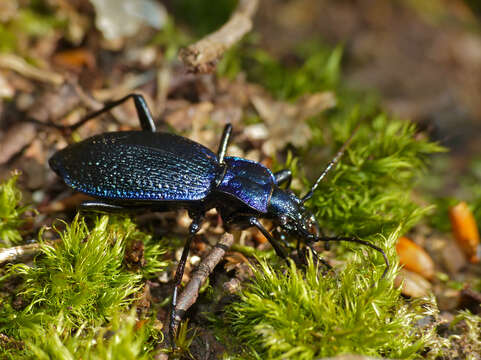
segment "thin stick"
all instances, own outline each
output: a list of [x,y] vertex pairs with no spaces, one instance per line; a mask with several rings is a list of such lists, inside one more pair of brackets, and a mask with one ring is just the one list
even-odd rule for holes
[[214,71],[216,62],[223,54],[227,50],[241,39],[247,33],[252,29],[252,18],[256,11],[258,4],[258,0],[240,0],[237,7],[232,14],[229,20],[222,27],[195,43],[180,51],[179,56],[190,71],[198,73],[209,73]]
[[[1,249],[0,252],[0,265],[9,262],[16,262],[23,261],[36,255],[40,250],[43,244],[37,243],[24,245]],[[61,241],[62,240],[58,239],[47,243],[48,245],[52,245]]]
[[[234,242],[234,236],[228,233],[224,233],[220,240],[210,252],[202,261],[195,272],[192,275],[191,279],[179,296],[177,300],[176,313],[182,316],[196,301],[198,297],[200,289],[219,262],[221,261],[227,250],[231,247]],[[177,320],[174,326],[174,333],[177,333],[179,323]]]

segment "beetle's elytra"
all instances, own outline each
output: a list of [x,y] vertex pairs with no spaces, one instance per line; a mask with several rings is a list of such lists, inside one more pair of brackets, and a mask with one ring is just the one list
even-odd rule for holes
[[[389,265],[386,255],[381,249],[367,242],[358,239],[319,236],[319,227],[315,218],[304,206],[305,201],[311,198],[319,183],[338,161],[352,138],[347,141],[322,173],[306,196],[300,198],[288,189],[291,180],[291,173],[288,169],[273,173],[260,163],[240,158],[225,156],[232,128],[230,124],[225,127],[217,154],[200,144],[178,135],[155,132],[155,125],[145,101],[141,95],[131,94],[86,117],[81,123],[85,122],[131,98],[135,103],[142,131],[111,132],[94,136],[57,152],[49,161],[51,168],[73,189],[92,196],[99,200],[81,204],[82,209],[106,211],[138,209],[162,211],[186,207],[192,220],[189,230],[190,235],[186,243],[176,272],[172,303],[170,330],[171,336],[181,318],[176,312],[177,296],[192,238],[199,230],[205,211],[216,207],[225,224],[242,228],[257,227],[272,245],[278,255],[286,259],[287,255],[282,243],[270,234],[259,222],[259,218],[269,218],[284,232],[296,238],[312,249],[312,243],[320,241],[351,241],[366,245],[382,253],[386,262],[386,272]],[[287,189],[280,188],[285,183]]]

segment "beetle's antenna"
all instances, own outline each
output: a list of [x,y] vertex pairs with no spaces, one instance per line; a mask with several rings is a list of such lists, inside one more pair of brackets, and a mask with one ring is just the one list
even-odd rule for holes
[[343,155],[345,151],[352,141],[359,128],[360,124],[358,124],[348,139],[341,147],[334,157],[329,163],[310,190],[301,200],[301,204],[310,199],[322,180],[329,172],[339,161]]
[[386,267],[380,279],[384,278],[388,271],[390,267],[390,264],[386,254],[381,248],[369,242],[354,238],[344,237],[317,237],[316,236],[315,241],[341,241],[352,242],[367,246],[381,253],[384,259],[386,266]]

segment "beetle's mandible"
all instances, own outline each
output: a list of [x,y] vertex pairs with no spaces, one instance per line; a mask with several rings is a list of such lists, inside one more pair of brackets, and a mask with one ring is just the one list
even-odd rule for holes
[[[303,205],[311,198],[319,183],[339,160],[352,138],[347,141],[319,177],[314,185],[304,197],[300,198],[288,189],[291,181],[291,171],[285,170],[274,173],[260,163],[236,157],[225,156],[232,129],[230,124],[226,125],[216,154],[207,148],[186,138],[173,134],[155,132],[155,125],[144,98],[137,94],[131,94],[82,119],[78,126],[131,98],[134,100],[142,131],[113,132],[97,135],[58,151],[49,161],[50,166],[71,188],[94,197],[99,201],[82,203],[81,208],[86,210],[111,211],[146,209],[153,211],[163,211],[181,208],[187,209],[192,220],[189,230],[190,235],[185,245],[176,272],[172,303],[170,327],[171,337],[181,317],[176,311],[177,297],[192,238],[200,228],[205,212],[216,207],[225,224],[242,228],[255,227],[266,237],[278,255],[286,259],[287,254],[281,242],[270,234],[260,223],[259,218],[270,219],[284,232],[296,238],[312,249],[312,244],[319,241],[350,241],[366,245],[382,253],[388,269],[389,263],[383,251],[373,244],[354,238],[320,236],[316,219]],[[285,183],[286,189],[280,188]]]

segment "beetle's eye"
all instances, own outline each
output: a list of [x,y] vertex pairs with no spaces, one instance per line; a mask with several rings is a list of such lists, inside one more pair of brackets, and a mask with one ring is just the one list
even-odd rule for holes
[[314,234],[316,234],[316,229],[313,223],[311,222],[309,222],[308,225],[308,229],[309,233]]
[[282,226],[286,225],[288,220],[287,217],[288,216],[280,216],[279,219],[281,226]]
[[318,236],[319,234],[319,228],[316,222],[311,218],[310,218],[306,221],[306,225],[307,231],[311,234]]

